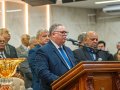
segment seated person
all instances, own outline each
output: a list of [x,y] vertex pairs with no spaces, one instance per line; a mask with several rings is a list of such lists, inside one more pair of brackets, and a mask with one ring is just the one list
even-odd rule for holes
[[106,43],[103,41],[99,41],[97,45],[97,49],[100,50],[105,51],[108,57],[108,60],[114,60],[114,58],[112,54],[108,51],[106,49]]
[[[6,45],[4,37],[0,35],[0,58],[12,58],[6,53],[5,46]],[[0,85],[0,90],[14,90],[8,85]],[[16,78],[21,79],[22,78],[23,79],[23,77],[21,77],[22,76],[18,73],[20,72],[16,72],[14,76],[12,77],[18,77]]]
[[88,31],[86,34],[86,36],[84,38],[84,46],[80,48],[73,51],[74,55],[75,59],[76,57],[77,62],[84,61],[92,61],[105,60],[109,60],[107,55],[106,52],[99,50],[97,50],[98,38],[98,36],[96,32],[92,31]]
[[17,54],[15,47],[9,44],[9,40],[11,39],[11,36],[8,29],[6,28],[1,28],[0,31],[0,35],[4,37],[5,41],[5,51],[8,56],[9,54],[9,58],[17,58],[18,57]]
[[3,36],[0,35],[0,58],[6,58],[10,56],[6,53],[5,49],[5,44],[6,46],[5,41],[5,40]]

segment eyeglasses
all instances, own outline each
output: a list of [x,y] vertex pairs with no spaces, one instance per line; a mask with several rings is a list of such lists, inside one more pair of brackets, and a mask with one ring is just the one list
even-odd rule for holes
[[96,38],[90,38],[91,41],[95,41],[94,40],[98,41],[98,39]]
[[59,32],[59,33],[68,35],[69,32],[65,31],[53,31],[55,32]]

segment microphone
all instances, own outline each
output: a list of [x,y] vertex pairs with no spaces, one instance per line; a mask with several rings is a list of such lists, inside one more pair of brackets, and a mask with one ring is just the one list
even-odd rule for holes
[[79,41],[69,38],[65,39],[68,41],[74,42],[78,42]]
[[79,46],[79,42],[76,40],[69,38],[65,39],[68,41],[71,41],[73,45]]

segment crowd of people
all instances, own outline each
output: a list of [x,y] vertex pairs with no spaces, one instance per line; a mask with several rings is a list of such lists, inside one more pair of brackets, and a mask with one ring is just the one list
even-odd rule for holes
[[38,31],[35,37],[29,37],[31,36],[27,34],[23,34],[21,37],[21,45],[17,48],[16,48],[8,43],[11,37],[8,29],[4,28],[1,28],[0,31],[0,58],[26,58],[26,60],[20,64],[17,70],[21,75],[22,76],[25,83],[25,86],[26,90],[32,89],[35,90],[51,90],[51,83],[58,79],[58,78],[64,74],[76,65],[82,61],[119,61],[120,59],[120,42],[116,45],[118,50],[113,56],[109,51],[106,50],[106,45],[105,41],[99,41],[99,39],[98,34],[94,31],[90,31],[81,33],[78,37],[79,47],[75,50],[72,51],[69,46],[68,48],[65,44],[67,37],[68,32],[65,26],[61,24],[54,24],[50,27],[49,31],[45,29],[42,29]]

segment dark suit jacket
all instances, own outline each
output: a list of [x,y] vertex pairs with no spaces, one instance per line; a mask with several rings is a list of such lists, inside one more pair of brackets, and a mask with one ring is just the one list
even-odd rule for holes
[[23,46],[21,45],[17,48],[16,49],[18,57],[25,58],[29,57],[28,56],[28,50],[25,50]]
[[[41,80],[42,87],[45,88],[42,90],[49,90],[50,88],[50,84],[57,79],[62,75],[68,71],[69,69],[64,61],[61,56],[59,52],[50,40],[48,43],[39,49],[36,53],[36,55],[33,65],[32,65],[34,70],[36,74]],[[70,61],[71,61],[73,65],[74,67],[76,63],[72,52],[68,47],[64,46],[63,47],[65,50],[67,54]]]
[[[89,52],[86,47],[82,47],[73,51],[75,59],[76,59],[77,63],[79,63],[81,61],[92,61],[91,58],[91,56]],[[113,57],[111,55],[110,56],[108,52],[104,51],[96,51],[95,55],[96,53],[96,61],[99,59],[103,60],[101,61],[109,60],[113,60]]]
[[33,77],[32,82],[32,86],[33,90],[42,90],[42,88],[41,86],[40,88],[41,84],[40,82],[41,82],[37,75],[35,73],[33,67],[32,69],[32,64],[35,59],[36,53],[36,51],[42,46],[38,45],[33,48],[34,49],[29,50],[28,57],[29,66],[30,66],[32,73]]
[[7,44],[5,49],[6,53],[11,57],[9,58],[18,58],[17,53],[15,47],[9,44]]

